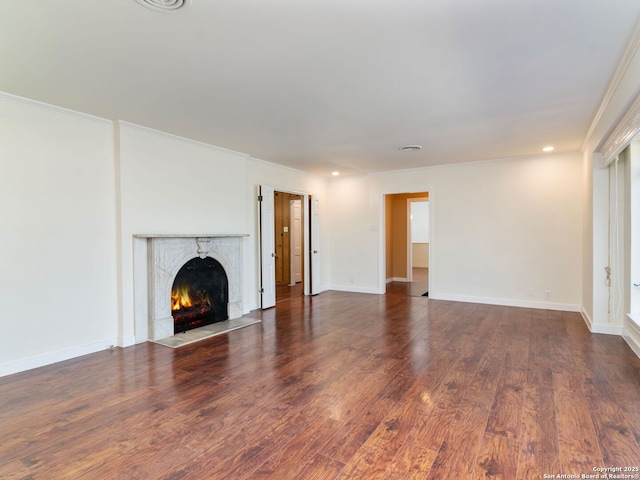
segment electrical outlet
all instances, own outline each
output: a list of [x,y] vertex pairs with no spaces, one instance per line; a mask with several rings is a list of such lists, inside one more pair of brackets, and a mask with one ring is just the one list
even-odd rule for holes
[[533,297],[534,295],[534,290],[533,288],[529,288],[528,291],[528,295],[529,297]]
[[552,298],[552,294],[551,290],[546,290],[545,293],[545,297],[547,300],[551,300]]

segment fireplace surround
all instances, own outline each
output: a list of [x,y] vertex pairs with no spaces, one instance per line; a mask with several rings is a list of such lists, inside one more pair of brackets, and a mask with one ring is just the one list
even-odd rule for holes
[[245,234],[174,235],[173,235],[156,234],[158,235],[138,235],[134,237],[147,239],[147,262],[146,271],[148,303],[148,340],[156,341],[174,335],[174,319],[172,315],[171,294],[174,281],[181,268],[194,258],[211,258],[221,265],[227,277],[228,285],[228,301],[226,308],[229,319],[239,318],[243,315],[242,296],[242,241]]

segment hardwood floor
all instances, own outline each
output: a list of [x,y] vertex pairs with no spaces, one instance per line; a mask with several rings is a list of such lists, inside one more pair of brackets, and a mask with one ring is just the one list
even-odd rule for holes
[[288,285],[276,285],[276,302],[286,301],[291,299],[294,297],[304,296],[304,287],[302,283],[298,283],[292,286]]
[[422,296],[426,293],[428,293],[429,287],[429,279],[428,275],[429,269],[425,268],[413,267],[412,282],[403,282],[395,281],[387,284],[386,289],[387,293],[391,294],[395,293],[413,296]]
[[593,467],[640,467],[640,361],[620,337],[590,334],[579,314],[439,301],[399,294],[375,295],[329,292],[311,298],[295,297],[261,314],[264,322],[175,350],[151,343],[94,354],[0,379],[0,479],[280,479],[539,479],[561,474],[594,474]]

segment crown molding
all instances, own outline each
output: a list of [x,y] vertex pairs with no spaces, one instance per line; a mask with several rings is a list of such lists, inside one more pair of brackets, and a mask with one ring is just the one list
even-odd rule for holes
[[[255,163],[280,169],[285,170],[301,175],[305,177],[313,177],[324,181],[328,180],[333,177],[326,178],[329,176],[327,175],[321,175],[316,173],[303,171],[293,167],[272,162],[249,155],[249,161]],[[276,190],[282,190],[289,191],[292,193],[298,193],[302,194],[306,193],[290,191],[289,188],[281,187],[283,188],[276,187]]]
[[150,133],[167,138],[180,141],[194,145],[205,147],[230,154],[247,158],[251,155],[211,144],[174,134],[137,124],[121,120],[116,120],[115,124],[119,127],[124,126],[132,129]]
[[614,159],[640,131],[640,94],[639,94],[623,116],[609,135],[607,135],[596,151],[602,155],[600,162],[601,168],[606,168]]
[[610,81],[604,96],[594,117],[581,147],[581,151],[585,150],[589,141],[590,141],[597,126],[600,122],[613,97],[614,96],[636,53],[640,47],[640,19],[636,24],[629,41],[626,47],[615,71]]
[[64,114],[82,119],[104,124],[108,124],[113,125],[113,121],[111,120],[89,114],[66,108],[31,99],[0,91],[0,99],[3,99],[52,112]]

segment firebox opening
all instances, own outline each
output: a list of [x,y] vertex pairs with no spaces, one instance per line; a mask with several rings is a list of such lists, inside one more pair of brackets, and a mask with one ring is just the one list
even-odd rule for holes
[[211,257],[201,258],[197,257],[188,261],[178,272],[173,283],[171,294],[171,308],[174,321],[174,334],[181,333],[191,329],[217,322],[228,320],[228,279],[224,269],[220,263]]

